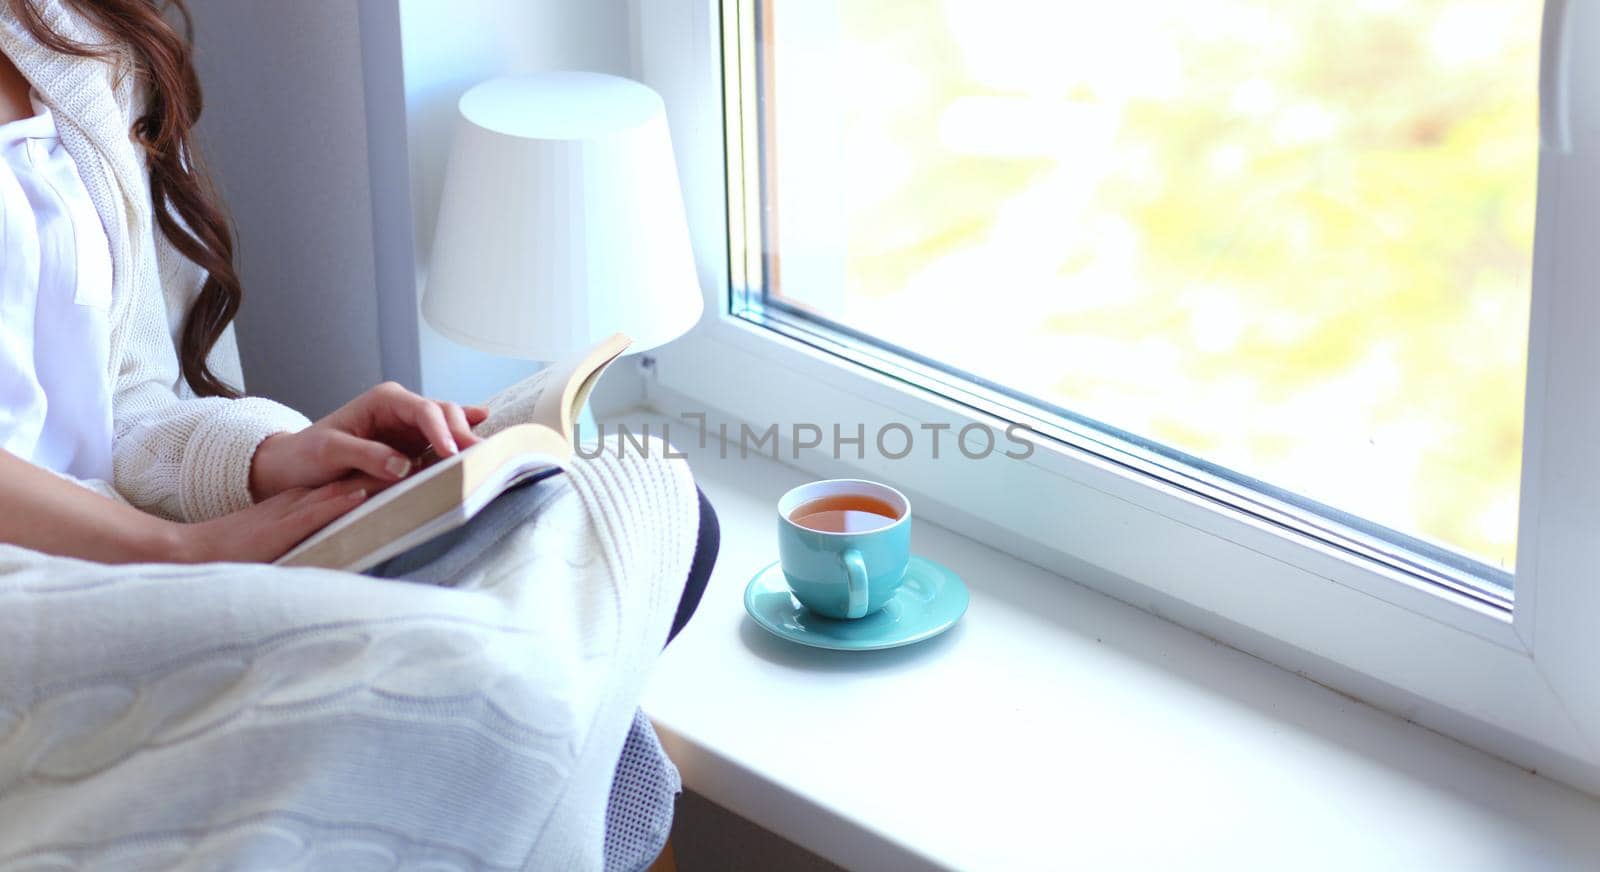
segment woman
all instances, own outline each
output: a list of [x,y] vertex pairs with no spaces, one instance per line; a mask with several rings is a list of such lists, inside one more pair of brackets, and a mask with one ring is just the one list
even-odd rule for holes
[[[52,553],[108,562],[268,561],[409,469],[408,456],[431,442],[447,455],[474,442],[470,427],[484,412],[423,399],[393,385],[379,386],[312,426],[294,412],[264,399],[234,399],[234,389],[214,370],[210,355],[239,307],[242,291],[232,261],[233,240],[225,217],[209,197],[189,135],[201,105],[187,44],[145,0],[92,3],[76,0],[66,7],[98,23],[116,49],[80,44],[60,34],[41,13],[57,7],[15,2],[14,14],[41,56],[48,51],[84,64],[121,63],[122,88],[77,107],[50,107],[8,58],[0,57],[0,124],[4,124],[7,170],[4,293],[0,477],[0,540]],[[153,251],[167,247],[206,271],[173,346]],[[148,171],[148,195],[134,198],[122,227],[104,228],[97,211],[116,187],[142,186]],[[99,496],[45,471],[114,484]],[[92,178],[100,167],[111,167],[111,179]],[[133,504],[107,503],[116,494]]]
[[[471,430],[486,411],[422,398],[394,384],[379,385],[315,424],[275,402],[239,396],[228,380],[225,336],[242,298],[228,222],[211,195],[190,133],[202,106],[187,38],[166,21],[156,0],[0,0],[0,545],[103,563],[269,562],[374,492],[404,477],[428,446],[446,457],[477,442]],[[716,552],[716,522],[701,494],[699,536],[669,635],[679,631],[697,602]],[[440,567],[466,565],[460,553],[447,560],[401,560],[405,577],[444,583]],[[483,550],[502,537],[469,534],[456,538],[460,548]],[[520,523],[535,514],[513,508],[491,513],[498,525]],[[0,692],[0,740],[6,736],[6,701]],[[516,497],[531,507],[539,500],[530,487]],[[186,19],[182,0],[169,4]]]

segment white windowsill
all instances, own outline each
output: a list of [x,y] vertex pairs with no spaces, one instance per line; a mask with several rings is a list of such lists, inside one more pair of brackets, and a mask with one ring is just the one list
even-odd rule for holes
[[[947,635],[911,648],[861,654],[808,650],[771,637],[744,616],[741,593],[752,574],[775,559],[774,503],[784,490],[813,476],[764,458],[718,460],[716,446],[698,451],[682,420],[671,429],[721,518],[722,544],[717,568],[693,622],[662,656],[644,703],[690,788],[816,853],[851,868],[1358,868],[1600,868],[1600,802],[924,521],[916,522],[912,547],[964,575],[973,596],[967,617]],[[619,419],[660,433],[661,418],[641,413]]]

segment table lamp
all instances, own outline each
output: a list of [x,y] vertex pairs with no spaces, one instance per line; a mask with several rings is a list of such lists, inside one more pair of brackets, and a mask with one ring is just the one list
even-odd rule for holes
[[633,352],[655,348],[687,332],[699,319],[703,306],[663,101],[651,88],[626,78],[589,72],[548,72],[499,78],[474,86],[459,100],[459,119],[447,166],[422,311],[427,321],[443,335],[484,352],[545,362],[582,351],[619,330],[633,339]]

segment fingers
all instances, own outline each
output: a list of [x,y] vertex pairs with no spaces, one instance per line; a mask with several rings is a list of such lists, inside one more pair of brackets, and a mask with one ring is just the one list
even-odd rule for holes
[[463,448],[469,447],[481,440],[472,432],[470,421],[463,408],[452,402],[439,402],[452,435],[458,445]]
[[295,488],[284,491],[248,509],[204,523],[212,528],[201,538],[212,546],[201,559],[256,562],[269,562],[276,559],[328,523],[361,504],[371,492],[363,484],[365,476],[328,484],[315,489]]
[[368,497],[368,490],[355,482],[341,481],[320,487],[302,494],[282,519],[280,531],[287,541],[286,550],[360,504]]
[[409,415],[409,421],[425,438],[439,456],[446,457],[457,454],[458,448],[443,411],[438,403],[413,395],[401,415]]
[[[448,457],[480,441],[470,428],[488,418],[488,410],[477,406],[462,407],[452,402],[431,400],[418,395],[396,383],[386,382],[372,389],[330,417],[335,428],[362,437],[373,437],[410,454],[420,454],[429,444],[439,457]],[[358,466],[364,471],[377,475],[376,471],[366,466]]]
[[384,443],[359,437],[349,433],[337,431],[329,431],[322,449],[324,464],[330,467],[341,467],[356,470],[383,482],[393,482],[402,479],[412,471],[412,464],[409,458]]
[[466,412],[455,403],[430,400],[410,393],[402,402],[396,413],[417,429],[440,457],[447,457],[458,453],[460,448],[468,447],[482,440],[472,432]]
[[358,488],[366,490],[369,497],[383,491],[395,483],[363,473],[353,473],[342,480]]

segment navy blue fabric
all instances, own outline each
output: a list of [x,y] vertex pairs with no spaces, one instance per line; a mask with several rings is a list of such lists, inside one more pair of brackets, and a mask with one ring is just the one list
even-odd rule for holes
[[695,552],[668,639],[669,644],[687,624],[700,602],[714,566],[720,546],[720,525],[716,514],[707,497],[697,486],[697,494],[699,502],[699,526]]
[[[560,473],[561,469],[550,469],[539,473],[503,493],[464,525],[412,548],[368,570],[367,574],[377,577],[402,579],[440,585],[450,585],[463,568],[516,526],[532,520],[540,507],[555,492],[551,486],[539,487],[540,483]],[[704,493],[697,487],[699,519],[696,547],[669,634],[669,642],[686,626],[700,602],[714,566],[720,546],[720,527],[716,513]]]

